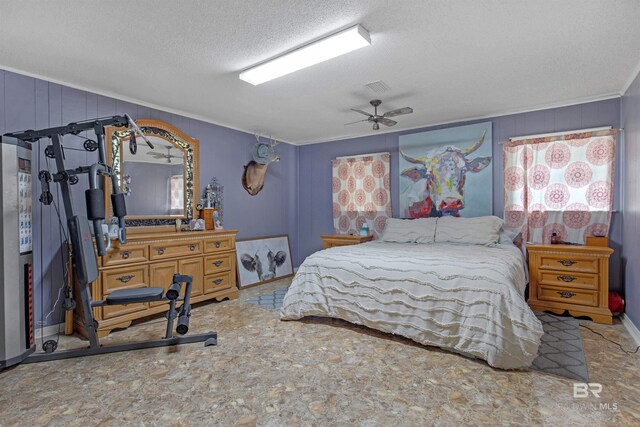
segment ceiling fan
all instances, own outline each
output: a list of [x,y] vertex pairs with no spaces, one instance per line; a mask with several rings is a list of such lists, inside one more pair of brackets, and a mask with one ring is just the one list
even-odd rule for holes
[[377,111],[378,106],[381,105],[382,101],[377,99],[375,99],[370,101],[370,103],[374,108],[374,113],[373,115],[361,110],[352,108],[351,110],[367,116],[367,119],[357,121],[345,124],[348,125],[366,121],[373,123],[373,130],[379,130],[379,124],[381,123],[387,126],[393,126],[397,124],[397,122],[389,118],[401,115],[413,113],[413,109],[409,107],[406,107],[389,111],[379,115]]
[[163,148],[167,148],[167,154],[157,152],[153,151],[148,151],[147,154],[157,159],[166,159],[168,164],[169,163],[173,163],[171,161],[172,158],[179,158],[183,156],[177,155],[172,155],[170,150],[174,147],[167,146]]

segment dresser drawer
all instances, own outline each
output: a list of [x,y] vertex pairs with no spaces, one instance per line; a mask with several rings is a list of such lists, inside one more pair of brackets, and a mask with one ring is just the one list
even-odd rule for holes
[[[114,290],[123,289],[129,289],[144,288],[148,286],[147,266],[140,267],[135,267],[121,268],[109,271],[102,272],[102,285],[103,297],[105,297]],[[102,319],[110,319],[148,309],[148,303],[139,303],[135,304],[106,306],[101,307],[102,313]]]
[[204,240],[204,253],[211,253],[220,251],[224,251],[232,249],[235,247],[234,242],[234,238],[230,236],[225,236],[227,237],[223,237],[212,239],[208,239]]
[[150,254],[149,258],[152,260],[173,259],[186,256],[202,254],[202,240],[197,240],[189,241],[188,239],[183,241],[179,241],[156,243],[151,244],[149,250]]
[[[178,261],[168,261],[151,263],[149,267],[150,286],[157,287],[162,287],[164,290],[163,294],[166,293],[173,280],[173,275],[178,272]],[[149,302],[150,307],[155,307],[161,305],[166,305],[166,301]]]
[[229,253],[227,254],[223,254],[208,256],[205,259],[204,263],[205,275],[211,274],[218,273],[230,270],[233,264],[233,260],[235,256],[235,253]]
[[546,285],[557,286],[569,289],[570,288],[580,288],[596,290],[598,289],[598,275],[594,274],[572,272],[566,271],[564,272],[539,270],[539,283],[542,285]]
[[228,272],[209,275],[205,276],[204,281],[204,292],[209,293],[230,288],[235,285],[231,279],[232,272],[228,270]]
[[580,289],[570,288],[562,288],[556,287],[540,286],[538,289],[538,300],[545,301],[559,302],[567,304],[572,304],[596,307],[598,304],[598,292]]
[[108,266],[123,265],[140,262],[146,262],[148,259],[148,249],[147,245],[126,245],[109,251],[106,255],[102,257],[102,265],[106,267]]
[[110,270],[102,271],[102,294],[105,295],[115,290],[119,289],[137,287],[146,287],[148,283],[148,267],[145,265],[142,266],[132,267],[126,267]]
[[135,303],[137,304],[119,305],[105,306],[101,307],[102,309],[102,320],[110,319],[132,313],[143,311],[148,309],[148,303]]
[[546,270],[578,271],[583,272],[598,273],[598,258],[590,256],[582,256],[578,254],[569,254],[565,255],[553,254],[541,254],[539,258],[540,259],[539,268]]

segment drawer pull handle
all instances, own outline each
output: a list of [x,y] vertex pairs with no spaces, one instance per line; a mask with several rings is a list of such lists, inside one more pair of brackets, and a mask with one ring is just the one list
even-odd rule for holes
[[130,281],[131,279],[135,277],[135,275],[126,275],[119,277],[115,280],[121,281],[122,283],[126,283]]
[[194,251],[196,249],[197,245],[195,244],[192,244],[188,245],[188,246],[191,251]]
[[577,261],[569,260],[558,260],[558,262],[562,264],[562,265],[567,267],[572,266],[572,265],[577,263]]
[[576,293],[567,291],[558,291],[557,293],[563,298],[571,298],[576,295]]
[[123,259],[128,259],[130,256],[131,252],[127,250],[123,250],[125,251],[120,251],[120,254]]
[[211,263],[216,266],[217,267],[218,267],[223,264],[223,261],[221,260],[216,261]]
[[222,242],[218,241],[217,240],[214,244],[216,248],[220,248]]
[[577,279],[578,278],[571,276],[561,275],[556,277],[558,278],[558,279],[568,283],[573,281]]
[[216,285],[218,285],[223,282],[223,279],[218,279],[211,281]]
[[158,255],[163,255],[165,251],[166,248],[162,247],[159,247],[157,248],[156,249]]

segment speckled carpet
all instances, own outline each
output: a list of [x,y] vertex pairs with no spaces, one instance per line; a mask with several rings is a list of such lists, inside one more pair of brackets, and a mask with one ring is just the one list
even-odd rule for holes
[[[423,346],[401,337],[382,333],[335,319],[310,318],[299,321],[280,321],[278,312],[246,302],[251,298],[288,286],[291,278],[241,290],[239,299],[199,305],[194,307],[190,333],[218,331],[218,346],[205,347],[200,343],[171,348],[159,348],[17,366],[0,372],[0,426],[62,426],[66,427],[139,425],[152,426],[373,426],[570,425],[640,425],[640,357],[626,354],[596,334],[580,329],[591,381],[603,385],[601,397],[573,398],[573,380],[537,371],[504,371],[492,368],[482,361]],[[164,332],[164,319],[160,316],[113,333],[100,341],[105,345],[160,337]],[[634,342],[618,320],[614,325],[587,324],[594,330],[630,349]],[[59,349],[87,346],[80,338],[61,336]]]
[[[580,331],[579,323],[576,319],[569,317],[560,317],[545,313],[535,313],[542,323],[545,334],[542,338],[538,356],[534,361],[530,369],[539,371],[588,383],[589,378]],[[248,303],[276,310],[280,308],[288,289],[285,287],[253,297],[247,300]]]

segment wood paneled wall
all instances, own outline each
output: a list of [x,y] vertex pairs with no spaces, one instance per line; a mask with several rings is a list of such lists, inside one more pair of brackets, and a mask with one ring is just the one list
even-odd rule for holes
[[[293,253],[298,249],[295,233],[297,228],[296,189],[298,147],[282,143],[275,148],[282,161],[269,166],[264,189],[255,197],[248,195],[241,185],[242,168],[251,158],[251,149],[256,141],[254,135],[170,113],[41,80],[7,71],[0,70],[0,134],[29,129],[40,129],[92,118],[128,113],[133,118],[150,118],[164,121],[177,127],[187,134],[200,140],[200,184],[204,187],[214,175],[224,186],[224,219],[226,228],[240,230],[239,238],[269,235],[289,234]],[[38,202],[39,184],[34,180],[34,243],[36,307],[36,320],[42,319],[40,298],[45,312],[56,299],[63,280],[58,219],[52,206],[43,206]],[[93,162],[96,154],[66,149],[69,168]],[[86,177],[81,177],[81,183],[73,187],[74,205],[80,212],[85,212],[84,191],[87,187]],[[34,163],[34,178],[39,170],[47,167],[43,153],[45,141],[34,144],[34,150],[40,153]],[[67,136],[64,145],[81,147],[82,139]],[[60,323],[60,311],[58,310],[45,321],[47,325]],[[56,200],[56,186],[52,186]]]
[[[501,160],[502,152],[499,142],[515,136],[607,126],[620,127],[620,98],[511,115],[501,116],[472,121],[429,127],[407,131],[382,134],[373,134],[369,136],[304,146],[300,147],[299,162],[300,175],[298,193],[298,217],[299,261],[322,247],[319,235],[333,233],[331,190],[331,159],[341,156],[384,151],[391,152],[391,187],[394,217],[398,215],[399,198],[398,191],[398,144],[400,135],[487,121],[493,122],[493,154],[495,159],[492,163],[493,171],[493,213],[502,217],[504,208],[502,164]],[[620,208],[620,150],[616,154],[616,166],[614,207],[618,212],[614,213],[610,238],[611,245],[616,251],[611,258],[611,289],[619,289],[621,281],[620,258],[622,235]]]

